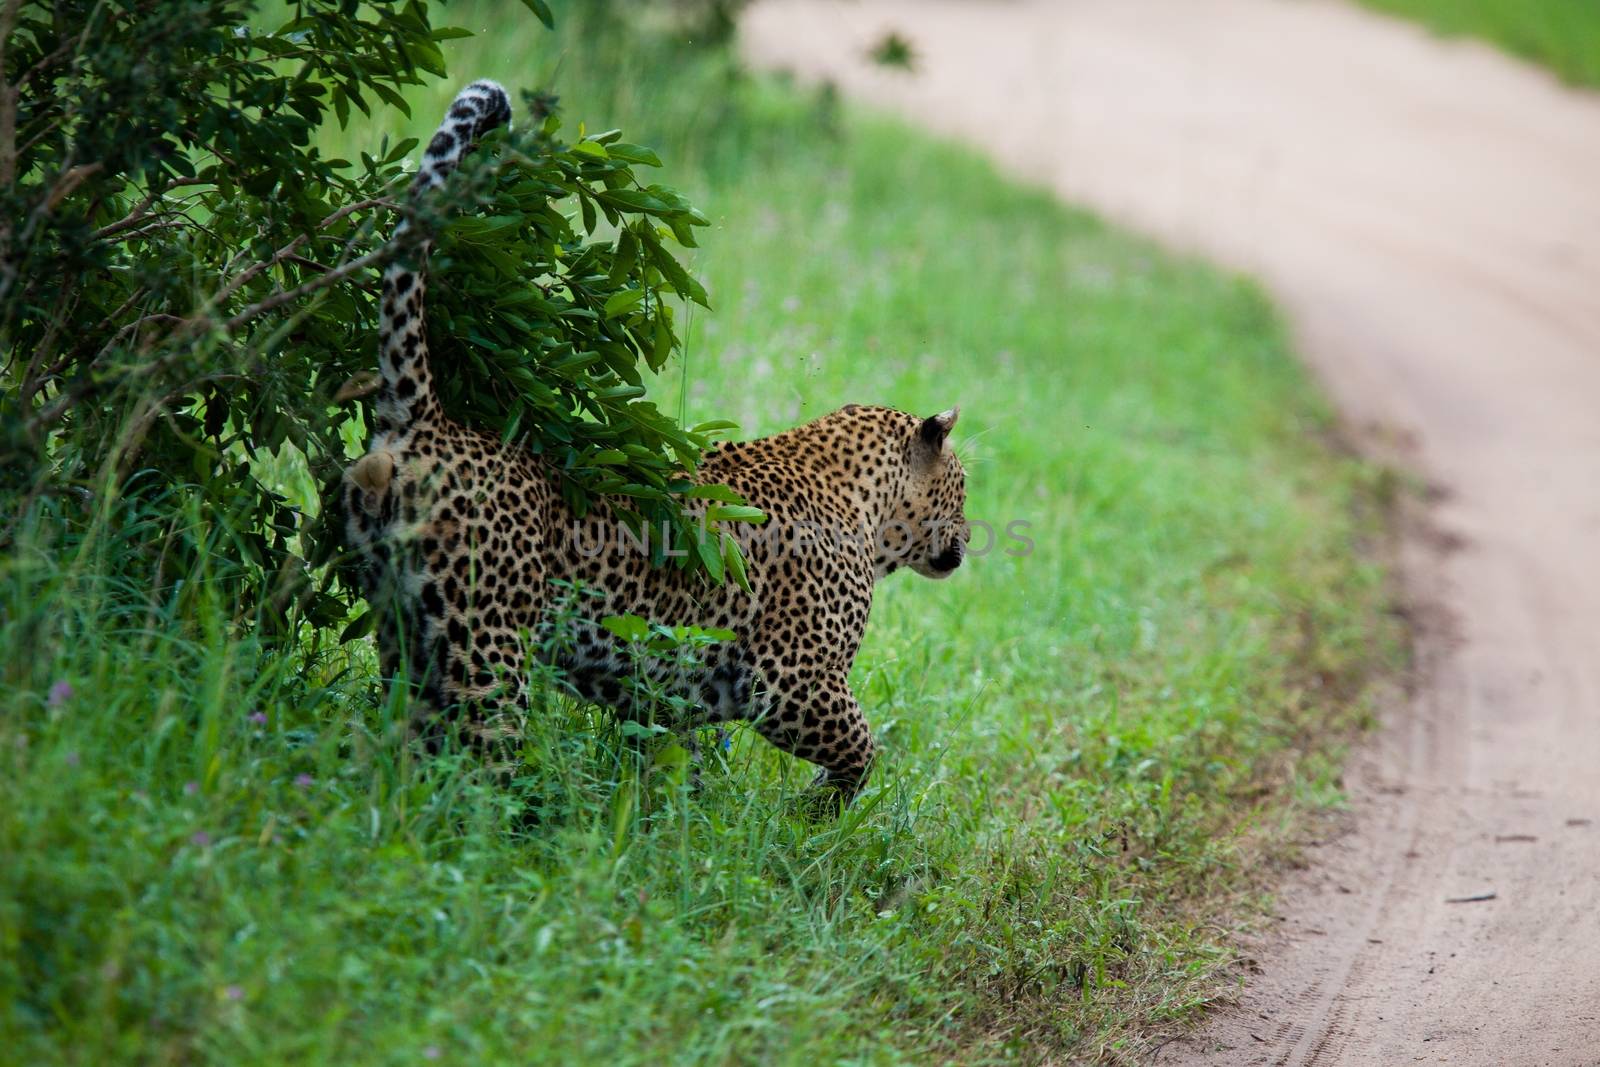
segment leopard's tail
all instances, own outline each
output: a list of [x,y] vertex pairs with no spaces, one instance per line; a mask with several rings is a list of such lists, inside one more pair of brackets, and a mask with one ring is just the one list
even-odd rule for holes
[[[378,432],[402,430],[438,411],[430,373],[424,317],[425,267],[428,244],[426,239],[409,248],[408,236],[412,223],[409,219],[398,226],[393,239],[403,246],[399,257],[386,268],[382,281],[379,363],[382,381],[375,405]],[[511,120],[509,95],[501,85],[487,80],[474,82],[459,93],[425,151],[410,188],[413,198],[427,193],[440,186],[481,136]]]

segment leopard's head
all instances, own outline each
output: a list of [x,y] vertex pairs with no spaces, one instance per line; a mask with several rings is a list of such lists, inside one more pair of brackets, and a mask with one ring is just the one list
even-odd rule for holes
[[964,469],[948,438],[957,420],[959,408],[916,421],[903,448],[905,466],[904,491],[898,507],[894,509],[881,542],[880,569],[884,574],[904,564],[925,577],[943,579],[955,571],[964,560],[971,530],[964,513],[966,493]]

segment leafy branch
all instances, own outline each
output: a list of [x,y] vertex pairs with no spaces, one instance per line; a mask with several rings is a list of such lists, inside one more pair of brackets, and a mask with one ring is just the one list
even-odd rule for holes
[[[359,381],[375,365],[377,313],[374,273],[398,250],[385,242],[393,221],[410,213],[434,232],[429,331],[446,407],[465,421],[517,438],[544,457],[579,512],[600,492],[625,498],[628,517],[689,532],[682,495],[710,431],[685,430],[647,399],[642,372],[660,370],[679,347],[673,305],[708,297],[670,247],[692,247],[705,218],[677,192],[641,177],[662,160],[616,131],[564,141],[552,96],[528,97],[515,135],[491,134],[437,198],[397,198],[416,139],[374,149],[354,163],[323,156],[315,132],[381,103],[406,108],[405,90],[444,76],[438,41],[465,32],[433,25],[423,0],[372,0],[350,12],[341,0],[297,0],[281,27],[253,25],[250,0],[0,0],[0,375],[0,491],[109,500],[128,492],[229,525],[248,560],[234,596],[244,620],[337,622],[356,597],[339,568],[317,569],[342,557],[336,524],[303,516],[255,460],[304,465],[319,484],[333,485],[348,458],[346,440],[370,415]],[[184,574],[181,544],[164,544],[159,555],[126,566]],[[319,576],[287,604],[268,591],[287,572]],[[724,561],[695,557],[693,564],[720,580]]]

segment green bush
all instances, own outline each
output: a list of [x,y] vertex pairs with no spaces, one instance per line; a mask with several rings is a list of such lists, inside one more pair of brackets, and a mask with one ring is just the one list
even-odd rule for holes
[[[551,96],[529,95],[512,134],[495,133],[436,201],[398,200],[416,139],[377,145],[354,161],[324,157],[313,135],[330,119],[346,127],[380,101],[405,110],[401,89],[446,75],[439,43],[467,32],[436,24],[427,2],[298,0],[269,23],[248,0],[22,0],[0,5],[0,339],[4,352],[0,455],[13,515],[41,500],[60,524],[81,526],[136,501],[142,521],[168,514],[145,546],[114,561],[124,574],[155,590],[193,570],[213,525],[229,530],[244,565],[230,580],[236,620],[282,634],[302,620],[325,626],[343,620],[356,594],[337,568],[338,522],[314,522],[279,491],[272,473],[302,461],[325,489],[336,480],[367,419],[359,382],[376,364],[376,270],[388,256],[383,239],[403,211],[443,226],[434,250],[429,336],[447,410],[525,442],[559,470],[570,502],[580,510],[596,491],[632,496],[643,519],[682,523],[675,497],[717,424],[686,430],[643,398],[641,368],[660,369],[679,345],[668,294],[705,304],[705,294],[667,245],[691,245],[704,218],[682,197],[642,175],[661,161],[614,130],[561,141]],[[417,134],[429,134],[438,116],[415,115]],[[550,14],[538,0],[524,2],[545,23]],[[503,20],[534,17],[509,7]]]

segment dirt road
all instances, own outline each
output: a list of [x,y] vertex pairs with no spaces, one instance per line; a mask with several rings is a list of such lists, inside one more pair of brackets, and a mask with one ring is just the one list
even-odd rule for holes
[[[981,147],[1009,169],[1121,222],[1265,279],[1290,315],[1302,350],[1369,447],[1402,460],[1437,489],[1428,530],[1406,546],[1404,570],[1423,621],[1418,686],[1351,770],[1356,812],[1352,832],[1311,852],[1312,868],[1285,890],[1280,931],[1254,947],[1262,970],[1203,1033],[1154,1053],[1158,1063],[1600,1065],[1600,95],[1574,93],[1483,46],[1440,43],[1412,27],[1327,0],[765,0],[746,17],[745,52],[760,65],[834,80],[846,91]],[[919,56],[914,75],[873,67],[864,54],[893,27]]]

